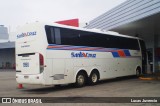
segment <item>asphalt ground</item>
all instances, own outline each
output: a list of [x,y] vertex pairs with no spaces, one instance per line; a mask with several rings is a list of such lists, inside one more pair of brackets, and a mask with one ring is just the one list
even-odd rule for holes
[[[95,102],[98,96],[99,97],[156,97],[160,97],[160,93],[159,88],[160,90],[160,81],[158,80],[140,80],[140,79],[133,76],[131,77],[126,77],[111,79],[99,82],[97,85],[91,86],[87,86],[80,88],[76,88],[71,85],[63,85],[59,87],[50,86],[34,85],[23,85],[24,89],[18,89],[18,84],[16,83],[15,76],[15,70],[0,70],[0,97],[65,97],[69,98],[84,97],[94,97],[93,102]],[[55,103],[35,104],[30,104],[31,105],[39,106],[42,105],[62,105],[66,106],[70,105],[77,106],[86,106],[84,105],[93,106],[97,105],[102,106],[118,106],[160,106],[160,104],[158,103],[94,103],[93,104],[91,100],[91,103],[79,103],[80,101],[74,103],[74,99],[71,100],[72,103],[61,103]],[[9,104],[10,106],[13,105],[22,105],[20,104]],[[3,106],[8,104],[0,104]],[[24,104],[24,105],[28,105],[28,104]]]

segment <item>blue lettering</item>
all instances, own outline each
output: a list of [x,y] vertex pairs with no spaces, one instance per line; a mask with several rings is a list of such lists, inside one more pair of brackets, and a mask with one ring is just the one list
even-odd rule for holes
[[37,32],[35,30],[34,32],[30,32],[24,33],[17,35],[17,39],[29,36],[33,36],[37,34]]
[[88,58],[86,57],[91,58],[96,58],[96,54],[87,53],[83,52],[77,52],[79,53],[72,52],[71,55],[71,57],[83,57]]
[[75,57],[74,53],[72,51],[71,56],[71,57]]

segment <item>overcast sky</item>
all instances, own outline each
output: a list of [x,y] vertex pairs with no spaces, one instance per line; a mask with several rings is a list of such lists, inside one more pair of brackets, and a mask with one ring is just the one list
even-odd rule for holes
[[16,26],[20,26],[26,23],[34,22],[37,21],[48,22],[52,22],[69,19],[79,18],[80,22],[83,23],[91,21],[94,18],[109,10],[127,0],[0,0],[0,25],[4,25],[8,27],[10,26],[11,30],[13,30]]

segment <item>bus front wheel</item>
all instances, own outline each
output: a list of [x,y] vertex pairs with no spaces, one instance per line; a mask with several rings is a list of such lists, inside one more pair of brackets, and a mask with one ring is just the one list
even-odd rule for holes
[[136,76],[139,77],[141,76],[141,68],[139,66],[136,70]]

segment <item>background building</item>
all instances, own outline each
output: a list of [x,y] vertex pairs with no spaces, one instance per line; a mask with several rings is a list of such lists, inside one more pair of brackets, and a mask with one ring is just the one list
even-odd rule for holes
[[144,39],[146,43],[148,51],[149,51],[149,62],[152,67],[152,63],[154,67],[150,70],[156,71],[160,71],[160,29],[160,0],[127,0],[127,1],[123,3],[109,11],[101,15],[89,22],[89,23],[90,24],[85,27],[90,29],[95,28],[100,29],[104,31],[109,30],[119,32],[119,33],[128,35],[133,36],[137,36]]
[[0,25],[0,42],[6,42],[8,40],[9,36],[7,27],[4,27],[4,25]]
[[10,42],[9,40],[9,36],[7,27],[4,27],[2,24],[0,27],[0,69],[5,69],[3,68],[7,69],[6,68],[8,69],[15,68],[15,42]]

